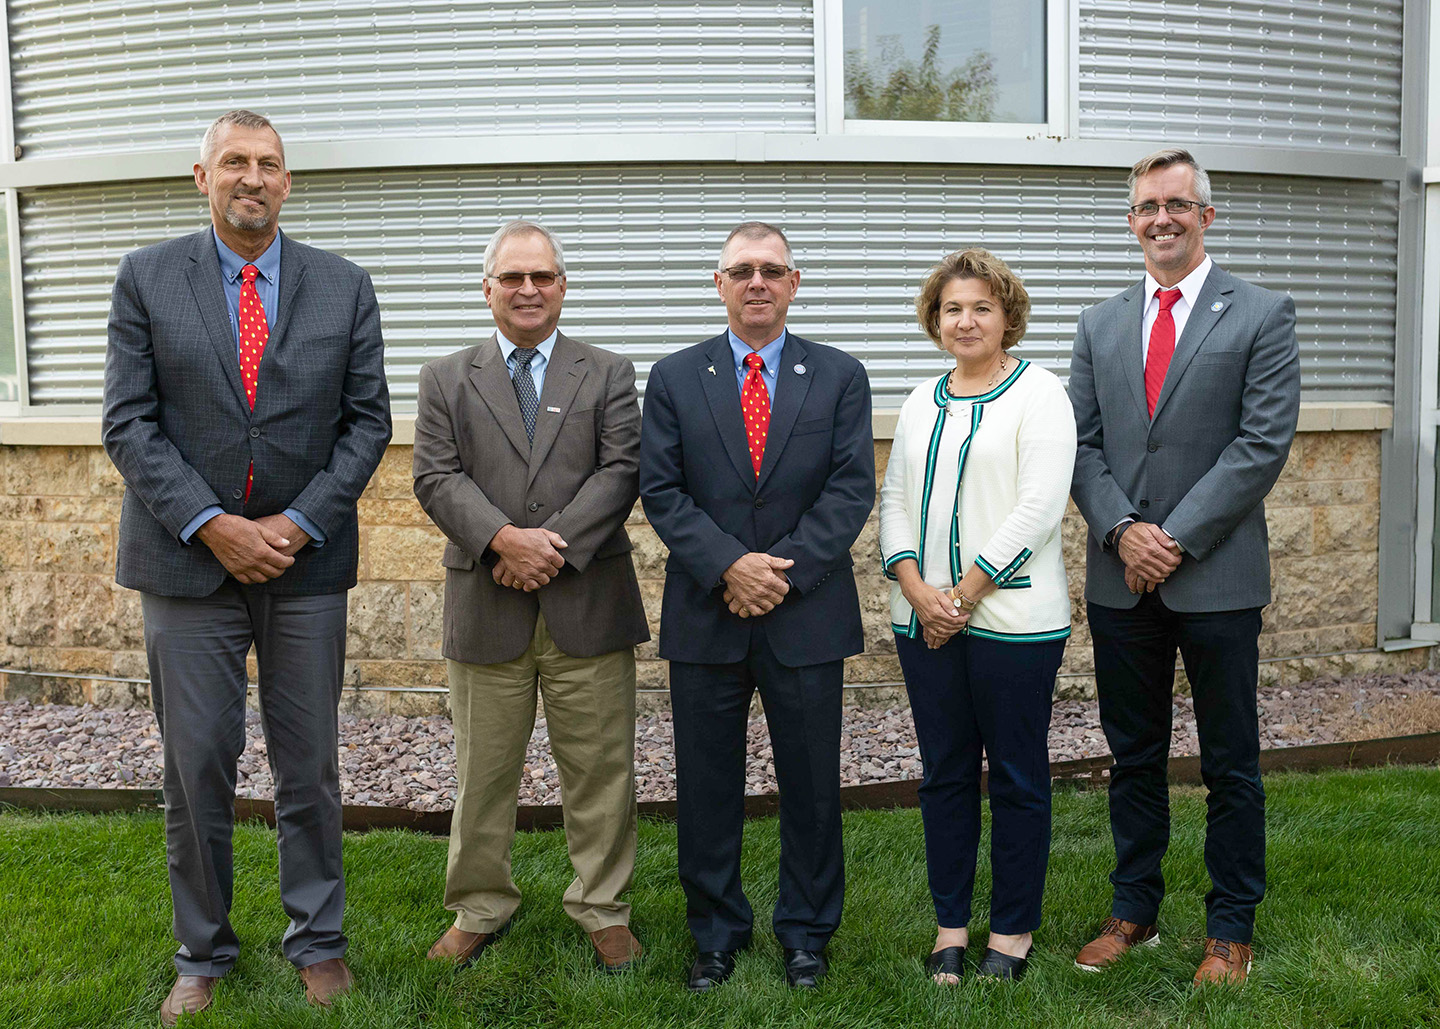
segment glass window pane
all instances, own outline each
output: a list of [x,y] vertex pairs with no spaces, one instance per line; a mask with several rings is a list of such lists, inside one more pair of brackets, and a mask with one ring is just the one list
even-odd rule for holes
[[1041,123],[1045,121],[1045,0],[888,0],[882,3],[844,0],[844,80],[847,119]]

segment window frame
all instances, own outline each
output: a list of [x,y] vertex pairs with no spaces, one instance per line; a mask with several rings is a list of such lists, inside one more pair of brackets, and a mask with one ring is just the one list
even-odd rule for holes
[[1078,84],[1071,56],[1078,48],[1078,0],[1045,0],[1046,122],[971,122],[857,119],[845,117],[844,62],[844,0],[816,0],[815,13],[817,111],[817,133],[859,136],[921,136],[987,138],[1067,137],[1078,118]]

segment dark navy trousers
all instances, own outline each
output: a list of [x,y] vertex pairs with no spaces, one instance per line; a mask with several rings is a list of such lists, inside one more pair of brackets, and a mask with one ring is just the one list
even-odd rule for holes
[[753,916],[740,876],[748,715],[752,695],[759,690],[772,743],[780,809],[780,845],[778,894],[771,924],[783,948],[822,950],[840,923],[844,893],[839,781],[843,661],[792,668],[779,664],[762,632],[756,632],[747,659],[733,664],[669,663],[676,757],[679,876],[686,897],[687,923],[700,951],[735,950],[750,944]]
[[1175,612],[1166,607],[1158,592],[1145,594],[1132,610],[1088,604],[1088,615],[1093,641],[1101,723],[1114,758],[1109,790],[1111,824],[1116,852],[1112,916],[1144,925],[1155,924],[1165,888],[1160,864],[1169,842],[1167,761],[1172,732],[1174,673],[1177,648],[1190,682],[1200,744],[1202,779],[1208,790],[1205,862],[1213,887],[1207,895],[1207,936],[1250,944],[1255,912],[1265,889],[1265,797],[1260,775],[1257,703],[1259,608],[1212,612]]
[[925,833],[927,870],[939,927],[966,928],[970,917],[981,825],[980,788],[982,750],[987,757],[992,821],[990,930],[1013,936],[1038,929],[1050,843],[1051,801],[1048,738],[1054,684],[1064,650],[1065,640],[1032,643],[995,641],[961,633],[936,650],[929,649],[922,639],[896,638],[897,650],[912,708],[923,765],[923,780],[918,792]]

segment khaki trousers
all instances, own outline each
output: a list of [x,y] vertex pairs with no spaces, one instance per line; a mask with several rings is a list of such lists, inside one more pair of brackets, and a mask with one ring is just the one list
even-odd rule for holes
[[632,881],[636,851],[636,809],[634,775],[634,744],[636,721],[636,666],[632,647],[593,657],[573,658],[557,649],[540,615],[529,649],[514,661],[484,665],[447,661],[456,747],[458,784],[448,853],[444,907],[456,912],[455,927],[468,932],[492,932],[505,923],[519,906],[520,893],[511,876],[511,847],[516,829],[517,796],[526,750],[535,722],[537,684],[544,706],[550,743],[559,769],[568,852],[576,875],[563,897],[564,911],[587,932],[629,922],[630,905],[619,899]]

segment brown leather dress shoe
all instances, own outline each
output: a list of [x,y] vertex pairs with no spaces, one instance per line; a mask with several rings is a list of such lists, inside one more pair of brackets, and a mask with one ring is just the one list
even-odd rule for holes
[[1110,917],[1104,923],[1098,936],[1080,950],[1075,960],[1075,966],[1083,971],[1097,972],[1119,960],[1134,946],[1154,946],[1160,942],[1156,925],[1141,926],[1136,923]]
[[1210,983],[1233,982],[1239,984],[1246,980],[1251,967],[1253,955],[1251,946],[1241,943],[1213,938],[1206,938],[1205,955],[1194,976],[1193,985],[1197,987]]
[[342,958],[324,960],[299,969],[299,973],[306,988],[306,998],[311,1004],[323,1007],[329,1007],[334,997],[349,991],[353,985],[353,977]]
[[640,943],[626,925],[613,925],[588,933],[589,938],[595,953],[597,963],[601,970],[607,973],[619,973],[629,970],[634,962],[640,958],[644,952]]
[[508,921],[495,931],[484,933],[473,933],[462,930],[452,925],[432,946],[427,954],[427,959],[449,961],[462,968],[468,966],[482,953],[484,949],[504,935],[510,925]]
[[180,1013],[191,1014],[207,1009],[212,1002],[214,985],[218,980],[214,977],[179,975],[160,1008],[160,1020],[163,1026],[176,1026]]

